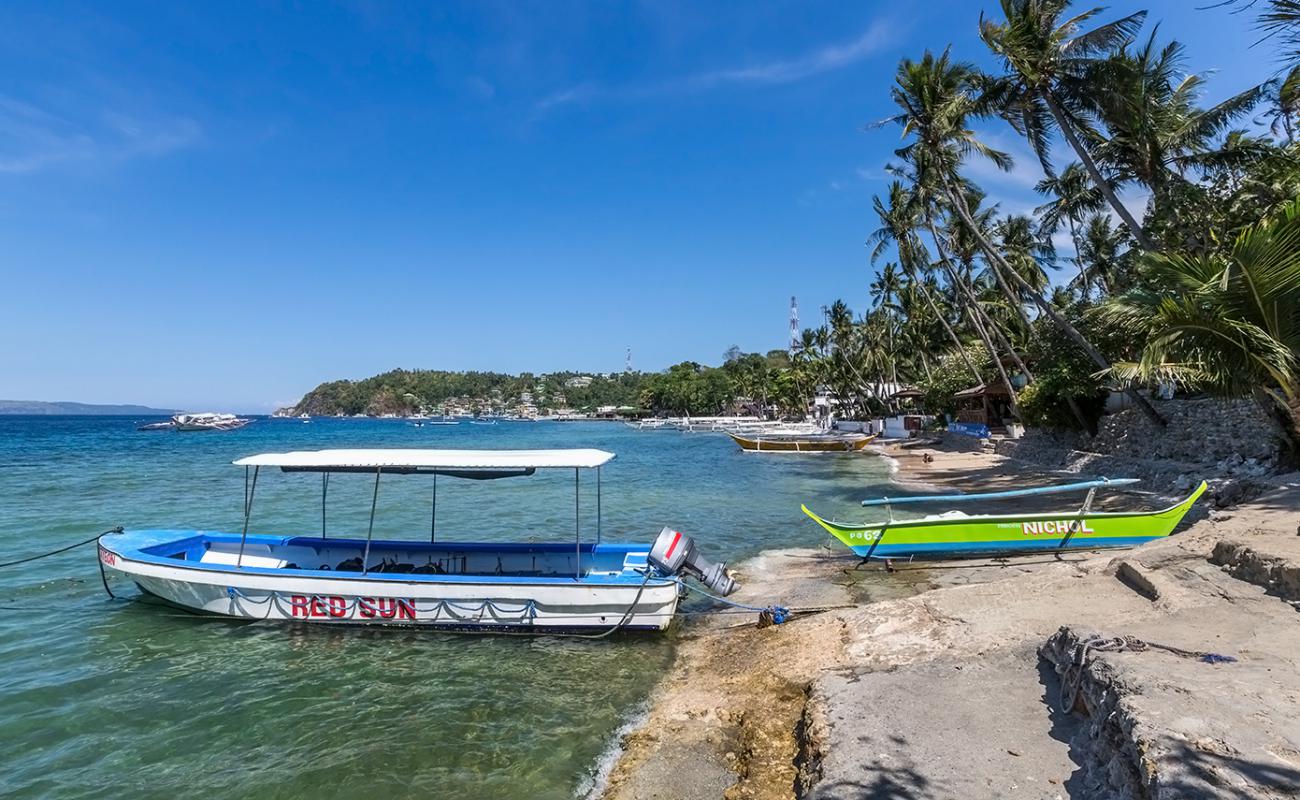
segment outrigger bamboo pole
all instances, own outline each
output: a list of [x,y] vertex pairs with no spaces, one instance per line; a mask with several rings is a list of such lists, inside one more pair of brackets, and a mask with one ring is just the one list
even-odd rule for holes
[[435,542],[436,536],[436,514],[437,492],[437,478],[438,474],[436,469],[433,474],[433,492],[431,514],[431,544]]

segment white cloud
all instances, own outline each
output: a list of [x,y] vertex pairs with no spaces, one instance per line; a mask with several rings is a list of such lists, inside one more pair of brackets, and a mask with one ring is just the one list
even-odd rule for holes
[[866,58],[878,51],[889,39],[892,33],[891,27],[878,20],[851,42],[828,46],[791,60],[779,60],[742,68],[722,70],[693,76],[689,82],[698,88],[708,88],[727,83],[776,84],[798,81],[805,78],[846,67]]
[[60,109],[54,104],[41,105],[0,94],[0,173],[31,173],[59,164],[80,161],[118,161],[145,156],[159,156],[190,146],[202,138],[202,128],[193,119],[152,112],[134,112],[108,111],[80,96],[63,103],[66,109]]
[[893,27],[877,20],[857,37],[849,42],[827,46],[791,59],[781,59],[739,67],[709,71],[657,83],[620,86],[605,86],[589,82],[578,84],[548,95],[536,104],[537,110],[544,111],[568,104],[606,98],[629,99],[670,94],[708,91],[731,85],[757,86],[787,84],[847,67],[872,55],[886,45],[893,35]]

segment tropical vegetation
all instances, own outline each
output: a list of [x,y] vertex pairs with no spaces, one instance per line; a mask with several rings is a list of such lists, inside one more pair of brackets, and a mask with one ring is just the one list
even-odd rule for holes
[[[1281,69],[1256,85],[1211,105],[1203,103],[1209,77],[1191,69],[1184,45],[1164,39],[1142,10],[1117,15],[1066,0],[1000,0],[997,14],[981,13],[976,27],[994,71],[960,59],[950,46],[900,61],[889,93],[897,112],[876,126],[899,129],[903,139],[887,169],[894,178],[875,199],[867,243],[875,274],[865,285],[870,308],[856,319],[838,302],[822,327],[805,332],[791,363],[851,408],[888,401],[882,387],[906,384],[920,388],[932,410],[948,411],[955,389],[1000,381],[1015,388],[1013,413],[1027,423],[1093,429],[1107,391],[1122,391],[1155,423],[1164,424],[1152,395],[1176,391],[1255,397],[1300,439],[1300,148],[1300,1],[1237,0],[1238,12],[1258,15],[1266,46],[1281,45]],[[995,146],[1001,125],[1022,139],[1043,174],[1036,187],[1043,200],[1031,214],[1004,212],[977,183],[977,160],[1008,171],[1013,158]]]

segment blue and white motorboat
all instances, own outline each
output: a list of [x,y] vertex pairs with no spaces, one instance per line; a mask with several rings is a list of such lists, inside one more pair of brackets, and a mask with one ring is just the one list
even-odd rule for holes
[[[256,454],[233,462],[246,469],[243,531],[133,530],[102,536],[97,553],[104,569],[133,581],[145,592],[199,613],[246,619],[419,626],[435,628],[539,632],[560,631],[662,630],[672,622],[688,574],[723,596],[736,588],[724,566],[702,559],[690,537],[665,527],[653,545],[608,543],[601,541],[599,471],[614,454],[594,449],[496,451],[481,450],[365,449]],[[511,543],[446,541],[437,538],[437,478],[490,480],[533,475],[537,469],[573,470],[575,479],[574,541]],[[263,468],[321,475],[321,529],[318,535],[252,533],[249,528],[259,476]],[[434,491],[427,539],[374,540],[374,520],[381,478],[386,475],[431,475]],[[374,476],[370,523],[364,535],[328,536],[326,502],[331,477],[342,473]],[[594,540],[584,542],[577,513],[579,476],[584,469],[597,471],[597,523]]]

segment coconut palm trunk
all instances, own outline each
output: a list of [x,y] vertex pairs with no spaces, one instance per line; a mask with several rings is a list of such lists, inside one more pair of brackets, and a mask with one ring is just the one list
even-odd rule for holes
[[1120,201],[1112,186],[1105,180],[1090,153],[1079,138],[1050,90],[1044,87],[1039,92],[1064,137],[1079,157],[1094,184],[1115,212],[1123,221],[1141,248],[1148,251],[1155,251],[1155,245],[1129,210]]
[[997,263],[991,261],[989,266],[1001,291],[1022,322],[1028,335],[1032,338],[1034,334],[1032,325],[1027,314],[1024,310],[1024,301],[1022,297],[1018,297],[1006,280]]
[[[1062,315],[1023,279],[1019,274],[1014,271],[983,233],[973,219],[963,197],[955,190],[948,175],[943,173],[942,178],[949,201],[987,256],[1008,271],[1021,290],[1026,292],[1040,310],[1045,314],[1096,364],[1103,370],[1109,370],[1112,366],[1099,351]],[[1143,396],[1130,385],[1123,390],[1150,420],[1163,428],[1167,423]]]
[[[981,307],[968,280],[961,276],[948,255],[932,219],[927,218],[927,227],[935,243],[936,249],[946,274],[965,300],[964,309],[968,311],[968,316],[977,315],[988,323],[987,327],[993,331],[999,339],[999,343],[1016,364],[1018,368],[1028,381],[1032,382],[1034,378],[1032,373],[993,319],[986,314]],[[991,352],[996,360],[996,350],[991,348]]]
[[1081,255],[1080,241],[1077,224],[1073,215],[1069,215],[1068,218],[1071,236],[1075,249],[1075,262],[1080,274],[1080,288],[1081,298],[1084,302],[1088,301],[1090,294],[1089,280],[1084,267]]
[[960,357],[967,368],[977,382],[981,381],[981,376],[966,352],[959,338],[947,320],[945,315],[941,313],[931,294],[927,285],[923,282],[919,282],[910,267],[904,266],[905,270],[914,284],[919,285],[922,294],[931,310],[936,316],[950,339],[954,344]]
[[[1017,419],[1021,419],[1015,391],[1006,372],[999,354],[988,332],[980,320],[981,312],[970,289],[957,276],[942,245],[932,219],[927,215],[926,222],[945,270],[953,284],[957,285],[965,301],[962,305],[970,322],[987,349],[1003,381],[1008,388],[1011,408]],[[983,384],[983,377],[975,372],[977,382]],[[1019,363],[1019,359],[1013,352],[1013,356]]]

